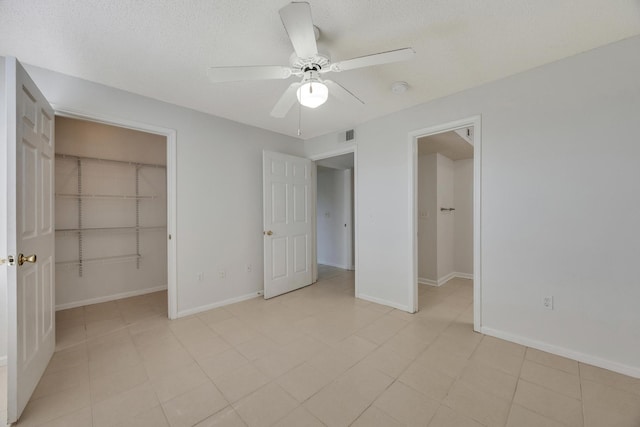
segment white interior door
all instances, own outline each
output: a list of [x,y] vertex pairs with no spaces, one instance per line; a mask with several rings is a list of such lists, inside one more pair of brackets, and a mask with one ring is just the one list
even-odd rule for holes
[[20,64],[15,58],[6,58],[7,125],[8,135],[6,146],[8,168],[7,187],[7,248],[14,261],[7,268],[8,320],[8,422],[15,422],[22,412],[40,379],[55,349],[54,248],[54,211],[53,207],[54,171],[54,111]]
[[267,299],[312,284],[312,162],[306,159],[279,153],[263,151],[263,201],[264,245],[264,295]]

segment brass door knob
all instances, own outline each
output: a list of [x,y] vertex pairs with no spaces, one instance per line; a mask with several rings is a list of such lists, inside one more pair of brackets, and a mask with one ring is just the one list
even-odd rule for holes
[[25,256],[21,253],[20,252],[18,259],[18,265],[22,266],[25,262],[34,263],[36,262],[37,258],[36,254],[28,255],[30,256]]
[[264,232],[264,234],[269,236],[273,235],[273,233],[270,229],[269,231]]

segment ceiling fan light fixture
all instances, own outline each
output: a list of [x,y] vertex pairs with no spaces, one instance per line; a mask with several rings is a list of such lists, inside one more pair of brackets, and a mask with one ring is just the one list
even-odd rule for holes
[[328,98],[328,89],[326,85],[318,80],[308,81],[300,86],[297,91],[297,98],[300,104],[309,108],[316,108],[325,103]]

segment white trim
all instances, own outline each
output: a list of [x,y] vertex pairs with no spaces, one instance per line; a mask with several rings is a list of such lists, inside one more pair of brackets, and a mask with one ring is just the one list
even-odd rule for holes
[[352,270],[347,265],[343,265],[335,263],[327,262],[319,260],[318,260],[317,264],[321,265],[325,265],[333,267],[338,268],[345,270]]
[[312,237],[313,241],[312,248],[312,283],[316,283],[318,280],[318,265],[319,263],[317,259],[318,255],[317,246],[317,199],[318,198],[317,191],[317,165],[314,160],[312,163],[312,169],[313,173],[312,180]]
[[454,272],[452,272],[438,279],[437,284],[438,282],[438,286],[441,286],[448,282],[450,280],[456,277],[456,273]]
[[353,143],[340,148],[312,155],[307,157],[308,158],[313,161],[315,161],[333,157],[345,154],[351,153],[355,153],[357,145]]
[[7,364],[7,356],[4,356],[0,357],[0,366],[6,366]]
[[161,135],[166,137],[167,167],[167,237],[171,236],[167,241],[168,307],[168,319],[177,319],[177,296],[178,292],[177,285],[177,234],[176,230],[177,206],[177,139],[176,130],[139,122],[132,121],[124,118],[107,116],[100,114],[77,110],[61,105],[52,104],[56,115],[64,117],[80,119]]
[[420,284],[432,286],[436,287],[439,286],[437,281],[425,278],[420,278],[419,276],[418,280],[418,284]]
[[263,295],[263,291],[257,291],[252,293],[243,295],[238,297],[231,298],[221,301],[181,311],[178,312],[177,318],[180,318],[199,313],[213,309],[236,303],[259,297]]
[[481,116],[475,116],[473,120],[474,162],[473,160],[474,174],[474,206],[473,215],[474,237],[473,249],[474,255],[473,277],[474,283],[474,330],[479,331],[482,326],[482,261],[482,243],[481,239],[482,233],[482,224],[481,220],[482,206],[482,176],[481,172],[482,166],[482,139]]
[[[395,308],[406,312],[410,312],[410,307],[404,305],[398,304],[394,302],[383,299],[378,298],[363,294],[359,294],[355,296],[360,299],[378,304],[387,306]],[[356,272],[357,275],[357,269]]]
[[354,227],[353,236],[354,237],[353,244],[353,253],[354,259],[352,260],[353,264],[351,269],[355,271],[354,278],[354,296],[359,295],[360,271],[358,267],[359,263],[359,227],[360,221],[358,221],[358,200],[359,196],[358,187],[358,177],[360,168],[358,164],[358,155],[357,146],[354,145],[354,174],[353,181],[354,179],[353,196],[353,220],[352,227]]
[[640,368],[626,365],[616,362],[569,349],[518,335],[486,327],[482,327],[480,332],[486,335],[498,338],[543,351],[585,363],[625,375],[640,379]]
[[143,295],[160,291],[167,290],[167,285],[163,285],[165,286],[161,286],[126,292],[99,297],[57,305],[55,309],[57,311],[89,305],[112,301],[135,296]]
[[409,169],[408,174],[410,199],[409,204],[409,218],[408,218],[410,279],[408,299],[411,313],[418,311],[418,265],[417,232],[418,228],[417,209],[417,181],[418,163],[417,138],[445,132],[467,127],[473,127],[474,165],[474,207],[473,211],[474,223],[474,278],[474,330],[479,331],[482,323],[481,308],[481,281],[482,277],[481,264],[481,164],[482,157],[481,144],[481,115],[454,121],[413,131],[408,133],[408,143]]
[[473,274],[453,272],[437,280],[430,279],[418,277],[418,284],[421,284],[438,287],[443,285],[453,278],[457,278],[468,279],[473,280],[474,277]]

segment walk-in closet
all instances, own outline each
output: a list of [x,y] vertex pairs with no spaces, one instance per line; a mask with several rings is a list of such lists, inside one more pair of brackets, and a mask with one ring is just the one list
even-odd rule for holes
[[56,308],[61,309],[82,306],[163,290],[167,288],[167,224],[166,137],[94,122],[62,117],[56,117],[55,197],[56,231]]

